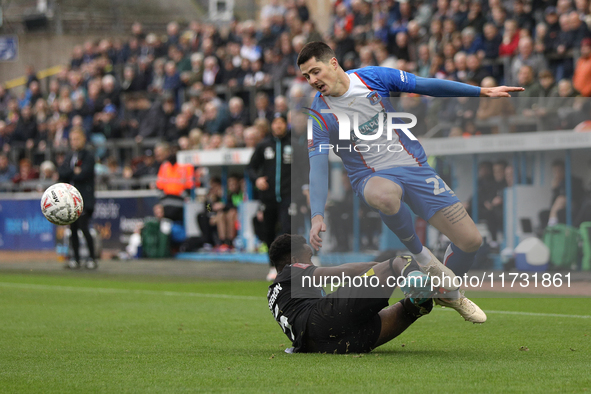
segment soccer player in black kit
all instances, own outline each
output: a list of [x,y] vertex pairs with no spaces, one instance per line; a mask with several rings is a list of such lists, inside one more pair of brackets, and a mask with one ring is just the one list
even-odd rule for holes
[[[425,290],[429,287],[427,282],[416,288],[405,286],[401,289],[408,296],[388,308],[388,301],[395,287],[388,284],[401,276],[407,279],[411,276],[421,275],[428,279],[427,275],[422,273],[417,263],[410,256],[398,257],[379,263],[375,262],[346,264],[336,267],[317,267],[311,264],[312,250],[303,236],[285,234],[278,237],[270,247],[269,256],[272,264],[277,268],[278,274],[267,295],[270,310],[281,327],[293,344],[293,348],[285,351],[290,352],[333,353],[337,354],[350,353],[365,353],[391,340],[400,334],[420,317],[430,312],[433,306],[432,297],[440,288],[426,295]],[[332,294],[325,295],[322,287],[304,286],[309,278],[315,278],[315,283],[320,283],[320,278],[343,275],[353,277],[360,276],[379,280],[380,286],[360,286],[350,285],[341,287]]]

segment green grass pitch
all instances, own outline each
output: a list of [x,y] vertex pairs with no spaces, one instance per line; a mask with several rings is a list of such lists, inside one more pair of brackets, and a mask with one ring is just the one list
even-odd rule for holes
[[267,307],[265,297],[268,284],[264,282],[161,280],[143,278],[46,275],[2,273],[0,277],[0,393],[81,393],[268,392],[378,393],[387,392],[407,393],[566,392],[591,392],[591,299],[484,298],[476,300],[483,309],[489,311],[489,321],[482,325],[473,325],[463,321],[455,312],[437,308],[428,316],[422,318],[394,341],[366,355],[290,355],[283,352],[289,344]]

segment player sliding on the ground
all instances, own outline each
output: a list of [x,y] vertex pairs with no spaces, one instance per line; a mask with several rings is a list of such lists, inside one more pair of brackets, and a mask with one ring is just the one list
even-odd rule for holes
[[[330,147],[341,157],[355,193],[371,207],[379,211],[382,220],[401,240],[424,270],[432,276],[462,276],[468,271],[482,242],[482,238],[473,222],[454,193],[428,164],[426,154],[418,141],[397,130],[392,135],[394,139],[388,140],[385,130],[379,139],[364,141],[351,131],[351,138],[340,139],[338,116],[324,113],[322,122],[313,122],[313,137],[308,143],[310,162],[310,201],[312,216],[310,243],[317,251],[323,243],[319,233],[326,230],[324,211],[328,190],[328,152]],[[318,91],[311,108],[316,115],[322,114],[322,109],[357,115],[359,131],[367,137],[378,133],[379,115],[395,111],[391,104],[381,98],[390,96],[390,92],[408,92],[441,97],[483,96],[488,97],[510,97],[509,93],[524,90],[519,87],[506,87],[482,88],[451,81],[418,77],[404,71],[380,67],[367,67],[346,72],[340,66],[332,49],[323,42],[310,42],[301,51],[296,62],[308,83]],[[415,213],[427,221],[452,241],[446,252],[442,268],[436,264],[437,260],[429,250],[422,245],[415,232],[410,211],[401,201],[406,202]],[[455,292],[448,293],[447,298],[437,298],[435,303],[456,309],[468,322],[483,323],[487,317],[478,306],[463,296],[458,289],[446,288]],[[356,149],[355,143],[366,142],[369,149]],[[383,147],[393,144],[402,148],[391,151]],[[349,115],[350,124],[354,125],[353,117]]]
[[[415,321],[432,310],[433,304],[429,275],[425,275],[412,257],[397,257],[381,263],[374,262],[345,264],[337,267],[317,267],[311,264],[312,250],[303,236],[285,234],[278,237],[272,244],[269,250],[270,263],[277,268],[278,274],[267,295],[270,310],[281,327],[293,344],[293,349],[287,350],[297,352],[343,353],[359,353],[368,352],[398,336]],[[339,280],[344,277],[356,278],[329,295],[325,295],[323,288],[317,285],[324,281],[330,284],[333,278]],[[388,308],[388,303],[397,282],[407,297]]]

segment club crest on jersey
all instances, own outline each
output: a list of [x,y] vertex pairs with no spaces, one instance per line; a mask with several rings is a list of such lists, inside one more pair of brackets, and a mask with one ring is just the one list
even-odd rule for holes
[[368,98],[371,105],[375,105],[381,102],[382,98],[377,91],[371,91],[366,97]]

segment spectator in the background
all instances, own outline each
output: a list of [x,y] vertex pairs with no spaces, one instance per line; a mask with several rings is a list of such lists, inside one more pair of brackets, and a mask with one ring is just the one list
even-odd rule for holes
[[86,138],[84,132],[79,129],[75,129],[70,132],[69,138],[70,142],[71,152],[67,154],[63,162],[59,168],[59,181],[71,184],[78,189],[83,200],[83,210],[81,215],[75,222],[70,225],[71,233],[71,243],[74,259],[67,263],[66,268],[73,269],[79,268],[81,263],[79,249],[79,245],[78,229],[81,230],[86,241],[89,253],[89,258],[85,265],[89,269],[97,269],[97,264],[95,258],[94,242],[89,230],[89,224],[94,210],[95,198],[94,194],[95,190],[94,154],[90,151],[86,149]]
[[[540,222],[543,227],[549,226],[553,226],[559,223],[566,223],[566,181],[565,164],[563,160],[558,159],[553,162],[551,167],[552,175],[551,185],[552,193],[550,208],[539,213]],[[584,197],[584,189],[582,180],[579,177],[571,176],[571,196],[572,212],[576,214],[579,209]]]
[[148,91],[154,93],[160,94],[163,92],[163,88],[165,77],[165,60],[160,58],[155,60],[153,64],[153,71],[151,76],[151,80],[148,86]]
[[[344,60],[347,54],[356,52],[355,47],[355,41],[351,38],[346,30],[338,28],[336,32],[334,37],[335,41],[335,46],[334,50],[339,63],[344,63]],[[394,45],[395,40],[393,36],[389,41],[390,42]]]
[[477,34],[475,29],[471,27],[467,27],[462,30],[461,35],[461,39],[462,45],[461,50],[468,55],[472,54],[476,54],[480,51],[484,49],[481,37]]
[[198,117],[196,114],[196,110],[195,106],[192,102],[188,101],[181,106],[181,114],[183,114],[187,119],[187,123],[190,129],[194,129],[194,128],[198,127]]
[[40,89],[40,83],[37,81],[32,81],[30,84],[25,96],[25,102],[29,105],[33,106],[36,102],[39,99],[43,98],[43,95]]
[[516,20],[511,19],[504,22],[504,30],[501,44],[499,48],[499,56],[513,56],[517,51],[519,43],[520,37],[518,28]]
[[226,113],[222,111],[220,107],[216,106],[213,102],[209,102],[205,104],[203,113],[199,120],[199,124],[203,129],[203,131],[209,134],[216,134],[223,133],[230,123]]
[[259,59],[251,63],[251,68],[244,77],[243,82],[244,86],[250,87],[251,86],[259,87],[265,83],[268,79],[266,74],[262,70],[262,61],[263,60]]
[[469,10],[465,20],[466,27],[473,27],[477,34],[482,34],[484,26],[486,22],[486,18],[482,11],[482,2],[477,0],[475,1],[471,1],[469,5]]
[[233,242],[236,235],[236,224],[238,216],[238,208],[242,202],[244,197],[240,186],[240,177],[236,175],[228,176],[226,202],[221,202],[214,203],[218,209],[213,220],[216,228],[220,243],[218,247],[218,251],[223,252],[233,249]]
[[576,11],[573,11],[568,14],[569,15],[570,29],[572,32],[573,38],[572,47],[577,48],[579,47],[583,39],[591,37],[591,32],[587,24],[582,21],[580,14]]
[[[192,85],[197,82],[202,82],[204,69],[203,68],[203,55],[197,52],[190,55],[190,60],[191,64],[191,68],[188,73],[182,75],[186,75],[183,81],[187,86]],[[183,77],[180,78],[183,79]]]
[[556,101],[556,105],[557,105],[560,124],[560,129],[570,129],[574,128],[578,121],[577,116],[573,116],[581,110],[575,107],[575,97],[577,97],[577,93],[574,89],[570,79],[563,79],[558,82],[558,92],[559,96]]
[[344,30],[347,32],[352,32],[354,25],[354,17],[352,13],[350,13],[347,7],[344,3],[341,3],[336,6],[334,17],[333,26],[332,30],[335,35],[337,34],[337,30]]
[[547,27],[547,32],[544,38],[544,45],[547,52],[554,51],[557,46],[557,40],[561,29],[558,20],[559,20],[557,12],[555,7],[547,7],[544,14],[544,20]]
[[210,177],[208,188],[204,203],[204,209],[197,216],[197,222],[202,234],[203,240],[207,248],[219,247],[220,243],[216,225],[216,216],[223,208],[222,198],[223,192],[221,181],[218,177]]
[[[395,68],[396,66],[396,58],[390,55],[384,45],[381,45],[376,48],[375,52],[375,56],[378,66],[382,67]],[[428,53],[422,57],[420,54],[421,52],[419,48],[419,62],[420,62],[426,59],[429,59],[428,47],[426,47]]]
[[0,120],[0,152],[6,152],[10,151],[11,132],[4,121]]
[[455,72],[453,76],[454,80],[462,82],[468,82],[468,75],[467,58],[465,52],[457,52],[454,57]]
[[525,0],[514,0],[513,3],[513,17],[517,22],[519,29],[525,29],[531,33],[535,25],[535,21],[530,8],[529,12],[526,8]]
[[285,6],[283,6],[279,0],[272,0],[261,9],[261,19],[268,19],[272,18],[276,16],[281,16],[285,14],[286,10]]
[[518,85],[525,88],[525,90],[517,93],[518,98],[516,105],[517,114],[522,114],[524,110],[531,110],[533,106],[537,104],[538,98],[541,93],[541,89],[540,84],[536,81],[533,69],[530,65],[523,65],[519,70],[517,77],[517,81]]
[[261,58],[262,54],[260,47],[257,46],[254,37],[248,35],[244,35],[242,42],[242,46],[240,50],[240,57],[247,59],[252,62],[253,62]]
[[191,63],[189,58],[185,57],[184,53],[179,47],[175,45],[170,45],[168,51],[169,55],[169,59],[175,63],[176,70],[180,73],[191,70]]
[[541,88],[540,92],[540,96],[537,103],[537,107],[532,109],[532,116],[540,117],[547,130],[554,130],[559,128],[560,122],[558,115],[558,111],[561,105],[562,100],[559,96],[559,89],[552,73],[548,70],[542,70],[538,76],[539,83]]
[[282,95],[280,95],[275,97],[274,104],[274,109],[273,118],[280,116],[285,117],[287,120],[287,116],[289,111],[289,104],[286,97]]
[[176,143],[179,138],[183,137],[187,137],[190,131],[190,126],[188,121],[188,117],[185,114],[181,113],[175,117],[175,123],[174,127],[169,128],[168,133],[166,136],[166,140],[172,143]]
[[77,45],[73,48],[71,57],[70,66],[73,69],[79,69],[83,62],[83,49],[81,45]]
[[28,151],[34,148],[37,135],[37,123],[36,119],[33,115],[32,109],[30,105],[26,105],[21,109],[21,113],[14,130],[12,134],[11,144],[24,146]]
[[572,59],[564,56],[573,48],[574,36],[574,32],[571,28],[571,22],[569,14],[562,14],[559,18],[560,31],[555,42],[555,47],[552,48],[553,52],[560,56],[552,64],[556,78],[559,80],[565,77],[572,77]]
[[573,79],[573,84],[575,89],[580,92],[583,97],[591,97],[591,38],[587,38],[581,41],[580,52],[580,56],[576,64]]
[[255,99],[256,115],[256,119],[261,118],[266,119],[269,121],[273,119],[274,112],[269,103],[269,98],[267,94],[263,92],[258,92]]
[[515,83],[518,79],[518,75],[519,71],[523,65],[527,65],[531,67],[536,76],[539,72],[548,68],[548,65],[543,55],[538,53],[534,53],[533,40],[529,37],[524,37],[519,40],[517,56],[513,58],[511,66],[511,83]]
[[222,75],[218,62],[217,58],[213,56],[205,57],[204,64],[203,76],[202,78],[204,86],[211,86],[220,83]]
[[239,122],[245,125],[250,125],[249,117],[248,113],[244,107],[244,102],[242,98],[238,97],[232,97],[228,103],[229,108],[229,112],[231,123]]
[[187,194],[195,185],[194,168],[191,164],[181,164],[176,162],[176,152],[171,151],[166,144],[163,147],[166,153],[169,153],[168,157],[161,165],[158,172],[158,178],[156,183],[156,187],[163,192],[163,196],[160,200],[160,204],[164,207],[164,216],[169,219],[175,221],[182,221],[184,216],[184,198]]
[[[479,106],[476,115],[476,120],[486,120],[504,117],[514,114],[514,109],[511,100],[508,98],[495,99],[483,98],[479,100]],[[498,86],[496,80],[492,77],[487,77],[482,80],[481,87],[491,87]],[[494,126],[488,127],[479,127],[482,134],[494,134],[498,133],[498,127]]]
[[8,182],[12,181],[17,174],[17,170],[16,166],[11,163],[10,162],[7,155],[0,151],[0,183]]
[[180,34],[180,28],[178,23],[174,21],[169,23],[168,24],[166,29],[167,31],[167,38],[166,43],[169,48],[172,45],[177,45],[179,42],[180,37],[179,32]]
[[94,134],[100,134],[104,136],[106,140],[119,139],[123,137],[123,131],[120,122],[117,118],[117,111],[114,105],[108,103],[105,107],[102,112],[95,114],[93,123],[92,132]]
[[485,77],[491,75],[486,69],[482,67],[479,57],[475,54],[471,54],[466,57],[467,71],[467,80],[473,80],[476,84],[480,85],[482,81]]
[[[488,213],[490,212],[491,202],[497,195],[497,184],[493,175],[493,164],[489,161],[483,161],[478,164],[478,216],[483,218],[488,217]],[[470,197],[464,205],[468,213],[471,215],[473,214],[472,197]]]
[[105,75],[102,79],[102,91],[101,96],[102,105],[113,104],[117,109],[121,108],[120,95],[120,89],[116,85],[116,80],[114,76],[110,75]]
[[34,167],[29,159],[24,158],[19,161],[19,166],[17,174],[13,177],[12,181],[17,184],[23,181],[31,180],[39,178],[39,173]]
[[176,65],[174,61],[168,61],[165,65],[165,74],[163,86],[164,91],[172,93],[175,98],[178,97],[178,92],[182,85],[179,72],[177,70]]
[[533,47],[534,52],[543,55],[547,56],[549,53],[545,46],[545,39],[548,33],[548,28],[546,24],[542,22],[537,24],[535,30]]
[[253,148],[257,146],[257,145],[262,139],[259,129],[253,126],[248,128],[244,130],[244,138],[245,146],[248,148]]
[[142,77],[137,75],[135,67],[130,65],[126,65],[124,69],[123,78],[122,85],[121,83],[122,92],[127,93],[140,91],[147,90],[146,81]]
[[139,178],[145,176],[156,176],[158,172],[161,163],[156,162],[153,151],[148,149],[149,150],[145,150],[140,162],[138,163],[134,172],[133,173],[133,178]]
[[146,138],[164,138],[169,128],[173,127],[172,120],[175,114],[175,99],[170,95],[165,95],[162,99],[155,102],[149,109],[139,126],[139,132],[136,141],[139,142]]
[[44,180],[51,180],[56,181],[59,179],[59,175],[57,171],[57,169],[55,165],[52,161],[47,160],[43,162],[42,162],[40,166],[40,174],[39,179]]

